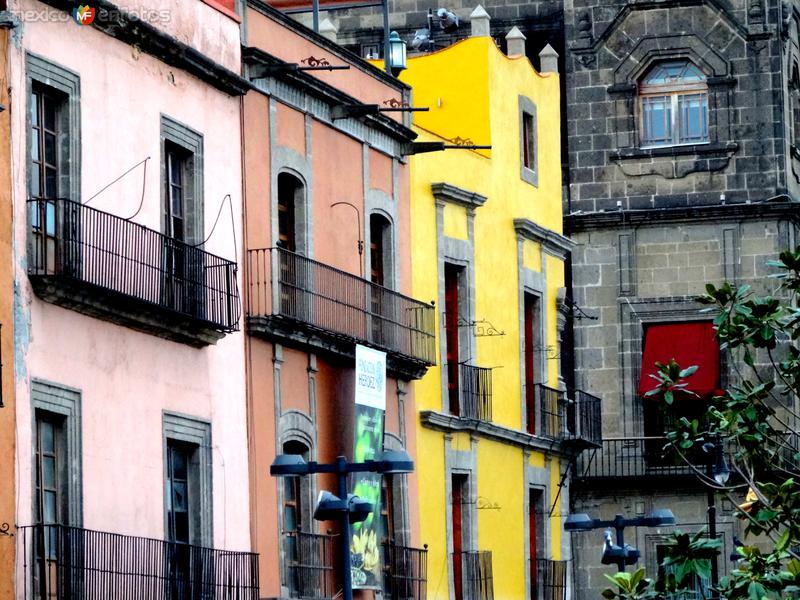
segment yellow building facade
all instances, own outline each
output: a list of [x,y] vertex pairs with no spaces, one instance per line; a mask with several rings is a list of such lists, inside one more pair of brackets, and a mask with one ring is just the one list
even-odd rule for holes
[[[449,145],[491,145],[491,150],[450,149],[443,152],[417,154],[411,157],[411,199],[413,296],[436,301],[438,362],[414,388],[419,415],[417,438],[421,539],[428,544],[428,599],[433,600],[477,600],[492,597],[498,600],[566,597],[543,588],[568,585],[569,540],[562,532],[569,494],[562,484],[571,459],[596,434],[560,381],[559,340],[566,313],[557,307],[564,285],[564,262],[572,246],[562,233],[562,210],[559,79],[555,54],[548,46],[542,54],[542,73],[538,73],[524,56],[505,56],[490,37],[477,34],[438,52],[410,58],[401,79],[413,87],[414,106],[430,108],[414,115],[419,142],[444,142]],[[521,42],[509,38],[510,54]]]

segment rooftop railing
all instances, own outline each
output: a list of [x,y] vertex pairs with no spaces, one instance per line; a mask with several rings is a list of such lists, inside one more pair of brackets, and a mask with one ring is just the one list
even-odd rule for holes
[[365,343],[428,365],[435,364],[435,352],[434,307],[349,273],[281,248],[249,250],[248,313],[251,327],[261,319],[279,319],[293,326],[299,325],[315,332],[357,343]]
[[77,598],[84,600],[140,600],[144,598],[155,600],[204,600],[210,598],[236,598],[244,600],[259,600],[258,555],[246,552],[235,552],[59,525],[37,525],[19,527],[17,544],[18,560],[23,576],[16,581],[25,600],[71,600]]

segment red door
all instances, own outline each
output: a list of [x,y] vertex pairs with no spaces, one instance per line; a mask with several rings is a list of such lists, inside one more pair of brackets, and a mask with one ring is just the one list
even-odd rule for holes
[[453,475],[452,480],[452,521],[453,543],[453,560],[454,594],[455,600],[463,600],[463,584],[462,559],[463,541],[462,518],[462,510],[463,490],[465,477],[462,475]]
[[459,341],[458,322],[459,308],[458,279],[460,269],[452,265],[445,264],[445,332],[449,409],[451,414],[460,415],[459,390]]
[[532,490],[529,493],[529,550],[530,562],[529,566],[530,572],[530,595],[531,600],[538,600],[538,594],[537,541],[537,516],[540,494]]
[[531,294],[525,294],[524,299],[524,366],[527,432],[535,434],[536,422],[535,397],[535,374],[534,370],[535,334],[535,322],[536,300]]

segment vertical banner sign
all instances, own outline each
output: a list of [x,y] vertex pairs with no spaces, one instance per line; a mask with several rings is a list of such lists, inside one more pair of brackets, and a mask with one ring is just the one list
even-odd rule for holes
[[[386,393],[386,354],[357,344],[356,349],[355,390],[355,443],[353,460],[357,463],[372,459],[377,460],[381,458],[383,447],[383,429]],[[351,553],[353,589],[375,589],[381,587],[380,523],[381,473],[355,473],[352,494],[373,504],[374,510],[364,522],[352,524]]]

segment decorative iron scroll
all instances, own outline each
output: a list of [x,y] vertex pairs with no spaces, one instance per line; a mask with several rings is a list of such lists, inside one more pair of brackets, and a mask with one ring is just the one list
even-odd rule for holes
[[390,108],[408,108],[409,104],[395,98],[390,98],[385,100],[384,100],[382,104]]
[[4,535],[12,537],[14,536],[14,533],[10,532],[11,527],[9,523],[5,522],[1,524],[0,525],[0,535]]
[[470,138],[464,138],[457,136],[451,139],[447,140],[454,145],[459,146],[472,146],[476,145],[474,141]]
[[331,66],[331,63],[325,58],[317,58],[313,56],[310,56],[305,58],[300,61],[301,63],[311,67],[324,67]]

